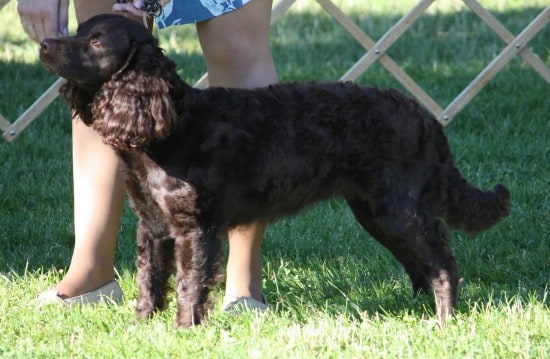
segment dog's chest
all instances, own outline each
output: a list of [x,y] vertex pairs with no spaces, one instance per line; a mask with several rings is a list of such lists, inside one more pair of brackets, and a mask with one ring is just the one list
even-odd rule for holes
[[182,179],[172,176],[164,169],[146,155],[134,156],[126,154],[123,158],[126,165],[125,178],[127,189],[132,203],[136,210],[143,209],[149,211],[156,211],[167,219],[167,223],[171,223],[174,217],[185,215],[195,211],[196,205],[197,193],[194,186]]

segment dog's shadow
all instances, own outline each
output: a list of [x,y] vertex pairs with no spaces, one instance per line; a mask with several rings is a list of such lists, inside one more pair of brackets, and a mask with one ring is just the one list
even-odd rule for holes
[[[276,312],[288,314],[299,321],[307,320],[312,313],[323,313],[333,317],[343,316],[360,320],[375,316],[403,317],[410,316],[419,320],[432,320],[434,316],[434,298],[431,292],[414,295],[409,278],[399,262],[358,224],[344,201],[336,199],[317,204],[294,217],[283,219],[269,225],[262,246],[264,283],[262,288],[270,306]],[[519,290],[502,282],[494,282],[493,271],[480,272],[478,267],[486,265],[483,257],[473,258],[472,252],[481,253],[491,253],[493,241],[498,241],[508,229],[509,224],[505,223],[492,230],[473,238],[465,237],[459,232],[453,232],[451,243],[458,265],[458,271],[462,280],[458,293],[457,314],[467,316],[489,306],[506,306],[510,298],[525,303],[529,302],[533,296],[543,302],[547,289],[542,286],[523,287]],[[223,279],[215,293],[219,296],[223,295]]]
[[358,224],[344,201],[338,200],[331,200],[312,207],[295,217],[284,219],[269,226],[263,243],[264,267],[264,288],[265,294],[272,307],[281,312],[286,312],[299,319],[304,319],[312,312],[322,312],[332,316],[344,315],[358,318],[376,313],[397,314],[406,311],[414,312],[424,310],[423,306],[429,306],[431,297],[426,296],[412,297],[412,287],[407,275],[401,266],[384,247],[377,242]]

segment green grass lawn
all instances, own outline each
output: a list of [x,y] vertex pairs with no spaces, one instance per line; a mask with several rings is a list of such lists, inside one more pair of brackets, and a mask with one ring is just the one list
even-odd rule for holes
[[[135,266],[135,215],[125,210],[116,256],[116,266],[126,298],[120,305],[75,308],[37,307],[33,302],[37,294],[58,282],[68,266],[73,246],[70,117],[65,104],[58,99],[12,144],[0,139],[0,314],[0,357],[16,358],[85,357],[141,358],[156,357],[209,358],[397,358],[550,358],[549,270],[550,246],[550,87],[518,56],[445,128],[458,166],[469,181],[487,189],[502,181],[512,192],[513,214],[493,229],[474,238],[453,232],[453,249],[464,281],[459,290],[458,316],[442,330],[433,322],[432,297],[411,298],[409,280],[397,262],[356,224],[344,203],[337,199],[319,205],[294,218],[282,220],[269,227],[264,244],[264,290],[272,309],[267,314],[226,315],[215,308],[207,324],[194,330],[174,330],[175,305],[148,321],[137,320],[133,312],[136,301]],[[504,45],[460,0],[440,0],[389,50],[389,54],[444,107],[503,49]],[[337,80],[365,52],[311,0],[300,1],[273,26],[271,44],[281,81]],[[0,12],[0,114],[13,121],[56,79],[38,62],[38,45],[29,41],[19,25],[14,0]],[[336,1],[375,41],[417,1],[341,1]],[[181,77],[193,83],[205,71],[193,25],[175,29],[156,32],[169,56],[177,62]],[[514,35],[520,32],[548,3],[544,0],[487,0],[481,1]],[[378,63],[357,80],[361,83],[402,89]],[[550,67],[550,25],[528,45]],[[221,301],[223,282],[214,294]]]

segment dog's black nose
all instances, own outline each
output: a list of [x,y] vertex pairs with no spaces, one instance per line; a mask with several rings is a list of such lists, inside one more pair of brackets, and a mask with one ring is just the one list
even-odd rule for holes
[[48,51],[50,46],[49,41],[48,39],[43,39],[40,43],[40,49],[42,52],[46,52]]

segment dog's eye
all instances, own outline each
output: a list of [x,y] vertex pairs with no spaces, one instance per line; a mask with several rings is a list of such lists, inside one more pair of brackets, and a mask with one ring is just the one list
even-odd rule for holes
[[92,39],[90,42],[93,47],[98,48],[102,48],[103,46],[102,42],[100,40],[96,39]]

